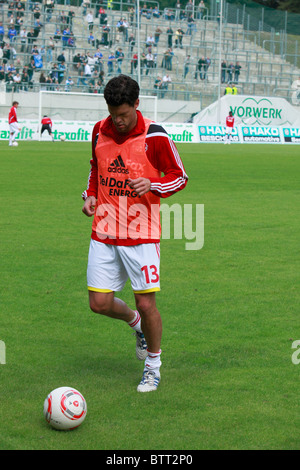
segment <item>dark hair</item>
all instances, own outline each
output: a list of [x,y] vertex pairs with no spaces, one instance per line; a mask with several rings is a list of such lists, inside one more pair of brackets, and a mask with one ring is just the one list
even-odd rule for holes
[[113,78],[109,81],[105,87],[104,92],[104,97],[106,101],[107,105],[114,106],[119,106],[125,103],[133,107],[135,103],[139,96],[140,89],[138,83],[130,77],[122,74]]

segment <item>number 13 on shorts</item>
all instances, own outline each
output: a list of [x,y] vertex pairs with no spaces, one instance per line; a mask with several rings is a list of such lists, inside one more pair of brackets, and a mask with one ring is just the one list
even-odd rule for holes
[[159,281],[159,275],[157,267],[154,265],[149,265],[151,266],[144,265],[141,269],[144,274],[146,283],[149,284],[154,283],[158,283]]

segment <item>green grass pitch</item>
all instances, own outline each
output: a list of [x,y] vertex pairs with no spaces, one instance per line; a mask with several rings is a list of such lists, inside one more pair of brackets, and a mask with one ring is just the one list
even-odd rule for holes
[[[169,203],[204,204],[205,218],[205,242],[202,250],[185,251],[185,240],[161,240],[161,292],[156,296],[164,323],[162,379],[158,392],[142,394],[135,392],[144,365],[135,359],[135,341],[127,325],[95,315],[89,310],[86,286],[86,265],[92,221],[82,214],[81,192],[85,189],[89,170],[90,144],[21,142],[17,148],[9,148],[6,142],[0,142],[1,162],[1,307],[0,338],[6,344],[6,364],[0,364],[0,449],[116,449],[123,450],[266,449],[300,449],[299,365],[292,363],[292,343],[300,338],[299,309],[299,146],[183,144],[178,147],[190,179],[186,189],[169,199]],[[75,387],[86,397],[88,409],[86,421],[72,433],[52,430],[43,418],[43,401],[52,389],[65,385]],[[119,296],[133,306],[133,298],[129,283]]]

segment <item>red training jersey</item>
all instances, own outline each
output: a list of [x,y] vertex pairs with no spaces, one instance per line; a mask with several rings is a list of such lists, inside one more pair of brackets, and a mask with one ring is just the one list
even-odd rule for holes
[[234,124],[234,117],[232,116],[227,116],[226,119],[226,127],[230,127],[233,128]]
[[16,109],[14,106],[12,106],[9,112],[8,120],[9,124],[11,124],[15,122],[18,122],[17,118]]
[[[92,137],[92,156],[87,188],[82,194],[83,200],[92,195],[96,198],[98,205],[108,201],[103,199],[105,186],[111,181],[106,174],[104,176],[104,169],[108,166],[108,174],[120,178],[122,172],[127,175],[121,187],[126,189],[120,192],[121,197],[127,199],[130,206],[133,195],[128,189],[126,178],[134,179],[140,176],[148,178],[151,183],[149,195],[157,198],[156,202],[159,203],[159,199],[170,196],[186,186],[188,178],[176,147],[174,143],[162,126],[154,122],[144,119],[141,113],[137,110],[137,125],[127,134],[119,134],[113,124],[110,116],[104,120],[97,123],[94,127]],[[153,242],[150,236],[147,240],[142,237],[138,240],[130,241],[117,236],[117,240],[108,239],[100,241],[107,243],[124,245]],[[109,155],[111,162],[105,162],[111,151],[109,144],[110,139],[117,155]],[[92,238],[97,239],[94,228]],[[108,145],[105,149],[102,145],[102,141]],[[165,176],[160,176],[162,172]],[[157,237],[153,237],[157,242]]]
[[48,117],[44,117],[41,122],[43,126],[44,125],[50,125],[52,128],[52,120]]

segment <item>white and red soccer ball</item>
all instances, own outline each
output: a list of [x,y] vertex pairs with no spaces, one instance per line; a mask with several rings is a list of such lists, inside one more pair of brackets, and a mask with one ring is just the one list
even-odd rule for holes
[[87,404],[82,394],[77,390],[71,387],[59,387],[50,392],[44,402],[44,415],[46,420],[53,428],[61,430],[69,430],[78,427],[85,419],[87,411]]

